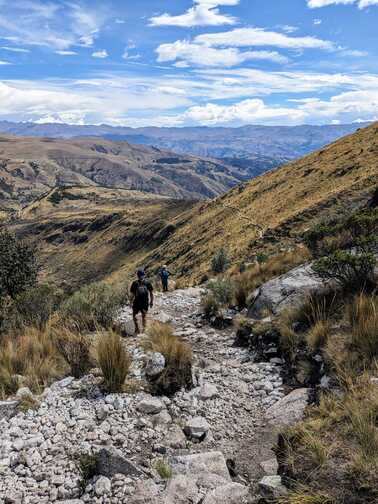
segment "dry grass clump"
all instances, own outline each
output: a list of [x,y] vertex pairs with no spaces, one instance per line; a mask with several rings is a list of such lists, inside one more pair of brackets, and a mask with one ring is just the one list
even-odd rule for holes
[[110,330],[108,333],[101,333],[97,346],[97,359],[104,378],[104,385],[107,391],[113,393],[121,392],[130,368],[132,360],[131,356],[125,348],[120,336]]
[[351,328],[352,345],[363,358],[370,364],[378,355],[378,296],[369,296],[364,294],[360,294],[348,305],[347,310],[348,317]]
[[191,388],[192,384],[192,361],[193,357],[192,350],[189,344],[173,334],[172,326],[158,322],[153,322],[147,329],[148,336],[143,340],[143,346],[146,351],[161,353],[165,357],[166,365],[165,369],[153,385],[157,393],[173,394],[182,388]]
[[315,351],[325,347],[331,332],[331,322],[328,320],[319,320],[309,331],[306,336],[306,340],[310,348]]
[[279,504],[337,504],[337,501],[327,493],[319,492],[312,492],[310,488],[309,492],[304,485],[303,489],[291,492],[286,496],[279,499]]
[[307,248],[302,246],[290,251],[284,252],[268,258],[262,262],[258,262],[253,266],[240,274],[233,276],[235,287],[235,297],[236,303],[240,308],[244,307],[247,303],[248,298],[257,287],[270,280],[287,272],[297,266],[304,263],[310,259],[310,254]]
[[72,332],[70,329],[64,327],[60,329],[54,329],[53,334],[55,342],[56,348],[70,368],[70,374],[76,378],[80,378],[86,374],[92,366],[90,355],[91,343],[88,337],[79,333]]
[[378,498],[378,428],[377,424],[378,412],[378,386],[371,381],[371,375],[367,373],[350,379],[342,395],[327,394],[322,396],[319,405],[311,409],[304,421],[286,430],[281,436],[278,452],[285,474],[292,483],[292,492],[281,502],[288,504],[299,502],[299,496],[303,497],[303,502],[319,502],[305,499],[318,495],[328,496],[326,502],[353,502],[357,504],[376,503]]
[[37,392],[42,390],[56,379],[64,375],[66,368],[63,360],[57,350],[51,337],[49,328],[42,330],[31,327],[26,327],[21,334],[6,338],[2,341],[0,351],[0,395],[5,397],[16,392],[19,385],[19,381],[17,375],[22,377],[23,384]]

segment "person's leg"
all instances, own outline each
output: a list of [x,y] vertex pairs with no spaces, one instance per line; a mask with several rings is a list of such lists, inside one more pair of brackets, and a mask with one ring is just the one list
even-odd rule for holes
[[165,280],[163,282],[163,291],[166,292],[168,291],[168,282],[169,281]]
[[142,310],[142,319],[143,333],[145,333],[147,322],[147,310]]
[[133,309],[133,320],[135,328],[135,334],[139,334],[140,332],[137,317],[138,311],[135,309]]

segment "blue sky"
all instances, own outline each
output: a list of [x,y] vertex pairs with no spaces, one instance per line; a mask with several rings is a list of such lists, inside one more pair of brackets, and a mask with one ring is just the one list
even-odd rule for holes
[[6,120],[90,124],[180,126],[188,125],[235,126],[246,124],[324,124],[378,119],[378,0],[137,0],[15,0],[0,0],[0,119]]

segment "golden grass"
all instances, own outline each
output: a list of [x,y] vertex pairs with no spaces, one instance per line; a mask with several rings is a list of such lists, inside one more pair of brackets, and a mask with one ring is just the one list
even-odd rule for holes
[[166,366],[163,372],[158,378],[156,382],[152,385],[156,392],[170,395],[183,388],[190,388],[192,385],[192,364],[193,356],[191,346],[186,342],[180,338],[174,335],[172,327],[166,324],[155,321],[147,328],[147,336],[142,342],[143,348],[148,352],[157,352],[162,354],[165,358]]
[[87,373],[92,366],[92,363],[90,355],[91,345],[90,339],[85,335],[72,331],[64,326],[58,329],[54,327],[53,334],[56,347],[58,351],[69,367],[71,375],[76,378],[80,378]]
[[43,330],[32,327],[25,327],[21,334],[6,337],[1,344],[0,355],[0,395],[6,396],[16,392],[19,385],[16,375],[23,376],[23,383],[34,391],[40,391],[56,379],[64,375],[66,367],[53,342],[49,328]]
[[335,504],[337,503],[336,499],[330,496],[329,494],[321,492],[314,492],[310,489],[306,489],[303,485],[302,489],[291,492],[286,496],[279,499],[279,504]]
[[360,294],[350,303],[347,310],[349,321],[351,327],[352,343],[353,347],[357,350],[363,359],[370,363],[378,356],[378,296],[369,296],[364,294]]
[[120,336],[110,330],[109,332],[100,334],[97,345],[97,359],[104,378],[104,385],[107,391],[111,393],[121,392],[122,390],[132,362],[131,356],[125,347]]
[[310,348],[315,351],[323,348],[326,344],[330,336],[331,328],[331,322],[328,320],[318,320],[315,324],[309,331],[306,336],[306,340]]

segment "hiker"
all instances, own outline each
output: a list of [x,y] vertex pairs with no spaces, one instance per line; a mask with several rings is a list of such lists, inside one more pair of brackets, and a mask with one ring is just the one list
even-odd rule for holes
[[159,274],[161,279],[163,290],[163,292],[168,292],[168,281],[171,274],[168,270],[166,265],[163,265],[161,269]]
[[142,316],[142,320],[143,332],[145,332],[147,320],[147,315],[149,307],[152,308],[154,299],[153,291],[153,287],[151,283],[146,279],[144,269],[137,269],[137,279],[132,283],[130,291],[132,296],[133,304],[133,319],[135,327],[135,335],[140,333],[137,317],[140,311]]

